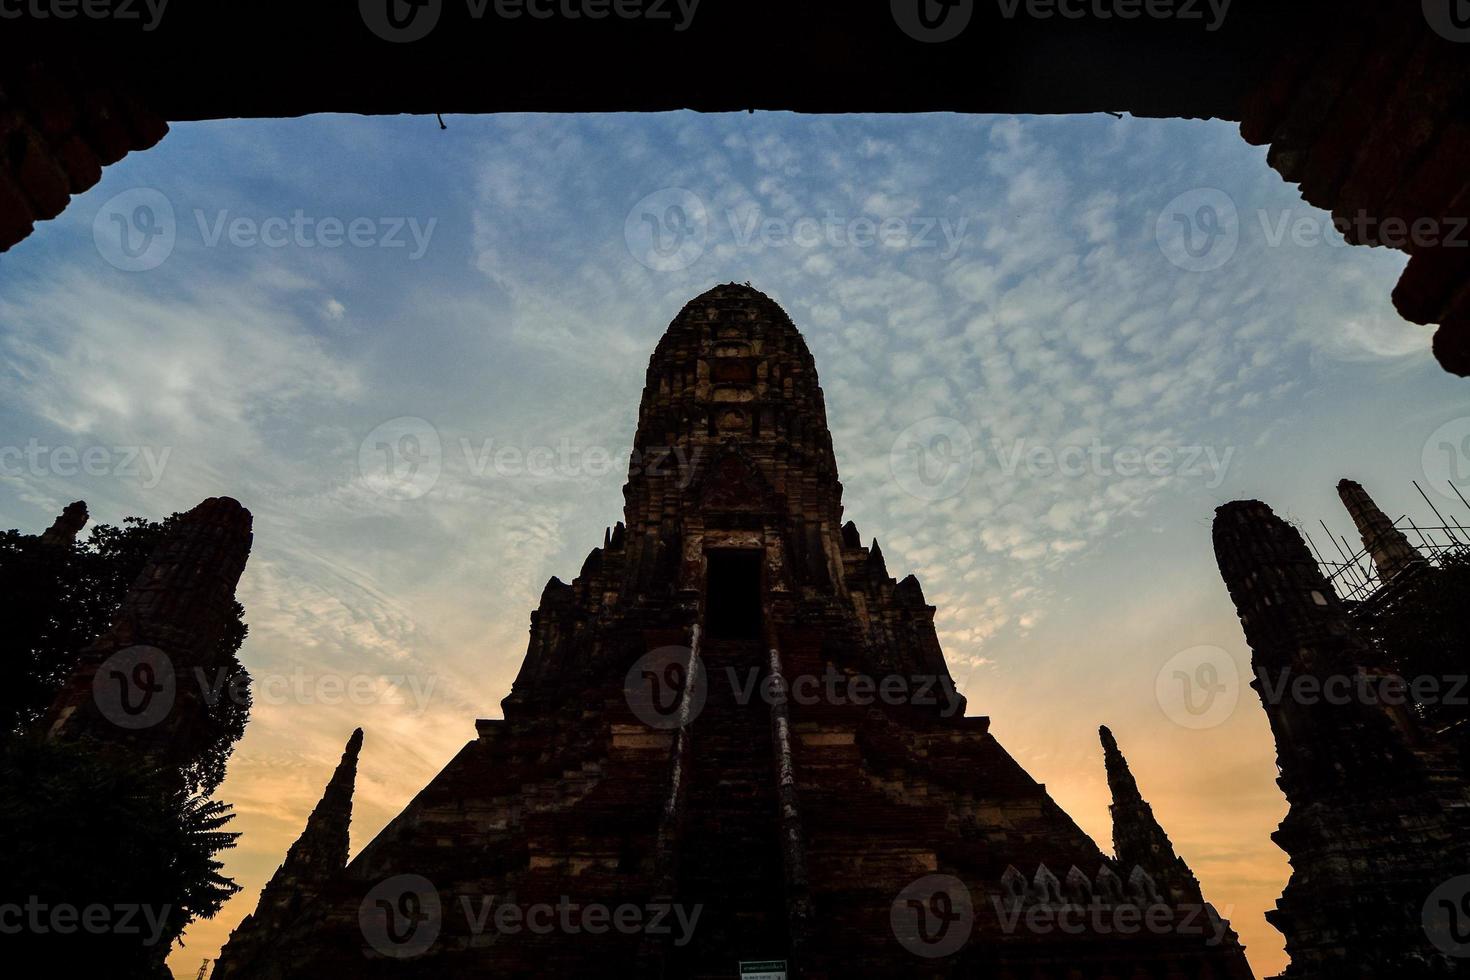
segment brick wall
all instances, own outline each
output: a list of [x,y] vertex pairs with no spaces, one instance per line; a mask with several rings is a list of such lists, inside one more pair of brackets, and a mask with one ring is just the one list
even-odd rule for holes
[[0,66],[0,253],[28,237],[36,222],[54,218],[64,210],[72,195],[84,192],[100,181],[102,168],[119,160],[130,151],[150,148],[168,132],[168,124],[106,78],[94,77],[73,62],[54,60]]

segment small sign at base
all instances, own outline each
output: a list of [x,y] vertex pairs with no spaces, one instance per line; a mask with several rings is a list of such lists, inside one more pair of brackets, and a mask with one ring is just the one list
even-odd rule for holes
[[741,961],[739,965],[741,980],[787,980],[787,961]]

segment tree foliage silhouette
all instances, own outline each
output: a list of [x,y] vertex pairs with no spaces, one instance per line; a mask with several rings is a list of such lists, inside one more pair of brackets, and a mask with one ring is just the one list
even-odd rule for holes
[[[176,514],[160,522],[128,517],[121,526],[95,525],[85,539],[68,545],[45,544],[38,536],[12,531],[0,533],[0,621],[8,624],[0,636],[0,661],[6,665],[8,683],[0,687],[0,735],[14,735],[33,729],[75,667],[81,650],[110,626],[128,590],[159,543],[182,515]],[[184,773],[186,784],[207,796],[223,778],[229,753],[244,731],[250,708],[248,676],[236,655],[248,632],[241,604],[234,603],[234,613],[215,653],[229,684],[208,678],[221,695],[208,700],[208,738]]]
[[148,559],[182,516],[176,514],[160,522],[128,517],[121,526],[95,525],[83,541],[56,543],[15,531],[0,533],[0,618],[8,627],[0,636],[0,652],[10,683],[0,687],[0,841],[0,877],[7,902],[18,904],[25,921],[10,946],[60,975],[161,979],[169,977],[164,958],[189,921],[213,915],[239,887],[223,875],[219,856],[239,835],[223,829],[232,816],[227,804],[208,798],[224,777],[226,760],[244,730],[250,709],[249,678],[236,655],[248,631],[238,602],[215,653],[224,673],[207,679],[220,696],[207,698],[206,737],[183,769],[159,769],[126,748],[98,739],[55,741],[38,729],[50,704],[76,668],[82,651],[110,626]]

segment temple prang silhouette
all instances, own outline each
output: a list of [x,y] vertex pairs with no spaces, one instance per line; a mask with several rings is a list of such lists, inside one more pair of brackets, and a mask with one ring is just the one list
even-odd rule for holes
[[[51,705],[42,726],[48,737],[67,740],[90,739],[106,745],[127,747],[139,757],[168,768],[181,768],[197,757],[207,739],[207,686],[198,682],[198,677],[215,678],[225,665],[220,644],[235,605],[235,592],[253,543],[252,516],[238,501],[227,497],[208,498],[180,516],[177,524],[163,537],[128,590],[110,628],[81,651],[79,662]],[[85,503],[72,503],[42,537],[43,544],[70,546],[88,518]]]
[[[622,521],[608,531],[570,583],[551,578],[532,617],[526,656],[499,718],[477,721],[477,736],[348,864],[343,853],[356,739],[297,844],[224,949],[214,976],[228,980],[301,977],[736,976],[741,961],[783,961],[791,977],[891,976],[1040,978],[1077,976],[1250,978],[1243,951],[1157,823],[1110,734],[1103,732],[1119,855],[1106,855],[999,744],[987,718],[964,715],[919,581],[891,577],[876,541],[867,547],[843,513],[840,483],[813,357],[779,305],[749,286],[727,284],[695,297],[674,319],[649,361]],[[621,928],[529,928],[536,910],[600,908],[623,919]],[[653,928],[660,910],[688,930]]]
[[[1291,964],[1282,976],[1288,980],[1462,976],[1470,964],[1445,936],[1461,937],[1466,922],[1451,923],[1459,909],[1438,907],[1432,898],[1441,887],[1470,871],[1470,787],[1465,768],[1470,732],[1463,713],[1415,701],[1416,680],[1449,681],[1434,650],[1394,662],[1370,628],[1386,606],[1430,585],[1441,572],[1378,507],[1360,484],[1344,479],[1337,489],[1363,540],[1363,552],[1323,567],[1301,532],[1258,501],[1237,501],[1218,508],[1213,530],[1216,559],[1252,652],[1253,683],[1269,720],[1277,748],[1278,782],[1291,808],[1272,839],[1289,855],[1292,876],[1267,920],[1284,935]],[[1449,544],[1430,546],[1436,561],[1463,559],[1466,546],[1453,527],[1443,527]],[[1463,683],[1465,651],[1460,650],[1458,670]]]

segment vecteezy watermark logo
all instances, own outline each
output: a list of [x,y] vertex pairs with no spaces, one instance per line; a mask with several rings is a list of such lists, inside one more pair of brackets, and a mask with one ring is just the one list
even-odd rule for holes
[[1100,21],[1149,19],[1188,22],[1202,22],[1207,33],[1217,31],[1223,26],[1233,0],[1115,0],[997,0],[1002,16],[1010,21],[1020,15],[1042,21],[1058,18],[1069,20],[1091,19]]
[[[683,32],[691,26],[701,0],[465,0],[466,14],[472,22],[481,22],[488,16],[497,20],[514,21],[524,18],[538,21],[559,20],[604,20],[609,18],[671,23],[675,32]],[[386,41],[397,43],[408,43],[424,39],[437,27],[444,9],[443,0],[359,0],[359,8],[364,23],[373,34]]]
[[430,702],[439,681],[438,676],[414,674],[371,674],[308,673],[298,668],[288,672],[263,674],[253,677],[243,670],[196,667],[177,674],[169,657],[156,647],[139,644],[119,652],[103,663],[93,678],[93,697],[102,714],[121,728],[138,729],[164,721],[182,690],[197,691],[201,701],[213,707],[224,702],[247,705],[315,704],[332,705],[404,705],[421,714]]
[[1155,692],[1157,701],[1167,717],[1182,727],[1198,730],[1216,727],[1226,721],[1233,713],[1240,697],[1240,674],[1234,659],[1226,650],[1215,646],[1201,645],[1181,651],[1169,659],[1157,674]]
[[365,24],[371,32],[383,40],[395,43],[409,43],[421,40],[429,35],[437,25],[443,12],[443,0],[359,0],[360,13]]
[[974,912],[971,894],[963,882],[951,875],[935,874],[920,878],[902,890],[892,904],[890,910],[890,923],[894,936],[904,948],[921,957],[936,958],[951,955],[963,947],[969,939],[974,925]]
[[383,423],[369,433],[360,444],[358,461],[360,475],[373,491],[392,500],[404,501],[421,498],[436,485],[442,470],[442,448],[439,434],[432,424],[419,417],[400,417]]
[[94,20],[109,20],[123,22],[140,22],[143,32],[152,32],[159,26],[170,0],[0,0],[0,20],[15,20],[25,18],[40,21],[54,20],[67,21],[79,18]]
[[115,653],[102,663],[93,677],[93,698],[98,709],[105,718],[120,728],[134,730],[149,728],[164,720],[172,709],[177,691],[176,675],[171,659],[158,647],[147,645],[134,645]]
[[1349,233],[1355,242],[1369,242],[1395,249],[1411,251],[1426,249],[1470,249],[1470,217],[1422,217],[1412,220],[1393,215],[1381,217],[1361,208],[1351,215],[1326,213],[1314,210],[1302,211],[1288,208],[1273,213],[1264,209],[1257,209],[1257,219],[1266,244],[1274,248],[1287,243],[1300,248],[1321,247],[1350,248]]
[[703,709],[708,696],[708,678],[703,662],[695,662],[692,674],[689,668],[693,653],[690,648],[676,645],[658,648],[637,659],[625,675],[624,691],[629,706],[635,716],[649,727],[660,730],[672,730],[695,720]]
[[780,680],[758,667],[745,668],[743,680],[740,669],[730,664],[722,669],[736,704],[749,705],[757,696],[769,705],[792,703],[802,706],[825,705],[866,707],[875,705],[933,707],[945,718],[954,716],[964,703],[950,677],[936,674],[889,674],[878,677],[863,673],[843,671],[829,662],[821,675],[804,672]]
[[1470,676],[1462,674],[1405,676],[1393,673],[1371,673],[1361,668],[1352,673],[1296,674],[1288,667],[1271,673],[1263,667],[1255,670],[1255,686],[1265,703],[1279,705],[1288,701],[1303,705],[1327,704],[1337,706],[1352,704],[1399,707],[1408,705],[1465,707],[1470,704]]
[[431,881],[421,875],[405,874],[391,877],[377,884],[367,893],[359,907],[359,925],[364,938],[371,949],[384,956],[396,959],[406,959],[421,955],[430,949],[438,938],[443,922],[442,908],[438,891]]
[[1470,875],[1463,875],[1444,882],[1430,894],[1422,909],[1422,920],[1424,931],[1435,947],[1451,957],[1470,958]]
[[511,897],[479,896],[477,902],[472,896],[460,895],[459,901],[470,935],[478,939],[492,933],[491,942],[503,935],[526,932],[535,935],[602,935],[610,931],[626,935],[670,936],[675,947],[684,947],[691,941],[703,911],[703,905],[687,906],[662,902],[639,905],[624,903],[615,907],[600,903],[581,903],[564,894],[555,902],[518,903]]
[[[415,216],[318,216],[299,208],[289,213],[259,217],[237,214],[225,209],[208,212],[198,207],[192,210],[194,228],[204,248],[335,249],[340,248],[406,250],[409,261],[417,261],[427,253],[439,219],[421,220]],[[99,210],[93,222],[93,239],[100,254],[110,265],[127,272],[149,271],[163,264],[174,251],[180,231],[174,207],[167,197],[153,188],[135,188],[112,197]]]
[[79,933],[94,935],[139,936],[143,946],[154,947],[160,943],[168,927],[171,907],[122,903],[111,905],[96,903],[80,907],[67,903],[50,904],[33,895],[28,897],[24,905],[14,901],[0,904],[0,935],[73,935]]
[[684,188],[667,188],[647,195],[634,205],[625,219],[625,241],[632,257],[647,268],[661,272],[681,271],[693,265],[703,255],[709,236],[709,216],[703,200],[696,194]]
[[163,447],[159,450],[149,446],[48,446],[32,436],[24,446],[0,446],[0,475],[19,476],[28,473],[33,476],[53,475],[70,478],[83,474],[94,477],[109,476],[139,480],[143,489],[154,489],[161,482],[172,447]]
[[901,488],[914,497],[931,502],[949,498],[961,493],[968,484],[974,469],[976,454],[974,441],[969,430],[962,422],[949,417],[931,417],[912,424],[901,433],[892,445],[889,458],[890,471]]
[[212,683],[200,668],[193,669],[206,699],[212,704],[224,696],[243,704],[247,695],[253,704],[394,705],[411,706],[416,713],[423,713],[441,679],[436,675],[404,674],[388,675],[321,673],[308,673],[298,668],[288,673],[257,674],[247,688],[246,681],[250,675],[242,673],[221,678],[217,676]]
[[[481,440],[477,446],[470,438],[460,437],[459,446],[469,473],[474,477],[557,479],[586,477],[598,478],[611,474],[619,464],[611,449],[598,445],[581,446],[564,437],[557,444],[521,445],[506,443],[497,445],[494,438]],[[696,477],[703,455],[703,447],[665,446],[634,447],[626,470],[630,477],[643,476],[671,479],[678,489],[686,489]]]
[[228,209],[211,213],[195,208],[193,214],[201,241],[206,248],[216,248],[224,244],[241,249],[260,247],[282,249],[286,247],[336,249],[346,246],[356,248],[408,249],[408,261],[419,261],[427,252],[439,219],[432,217],[421,223],[417,217],[392,216],[376,217],[359,216],[348,218],[308,215],[304,209],[295,209],[290,216],[276,215],[260,219],[245,215],[232,215]]
[[1454,491],[1448,488],[1450,484],[1462,485],[1470,481],[1470,416],[1454,418],[1440,426],[1425,440],[1421,455],[1422,470],[1429,485],[1443,495],[1455,500]]
[[96,248],[105,261],[121,271],[130,272],[148,271],[157,268],[172,254],[177,238],[176,218],[172,203],[161,192],[151,188],[135,188],[120,193],[108,200],[98,211],[93,221],[93,235]]
[[940,43],[954,39],[966,30],[975,13],[975,0],[891,0],[891,9],[894,20],[903,32],[915,40],[926,43]]
[[684,188],[668,188],[646,196],[635,205],[625,220],[625,241],[632,257],[654,271],[681,271],[698,260],[716,237],[739,250],[844,248],[928,251],[945,261],[953,260],[968,240],[969,216],[943,217],[904,214],[842,213],[830,207],[819,213],[774,215],[753,204],[724,209],[717,222],[700,197]]
[[1172,478],[1204,480],[1207,488],[1216,489],[1225,481],[1236,448],[1205,445],[1113,445],[1095,437],[1087,444],[1050,442],[1022,437],[981,446],[964,424],[949,417],[933,417],[914,424],[899,435],[890,450],[890,470],[903,490],[919,499],[932,502],[954,496],[964,490],[975,468],[993,459],[1005,478],[1023,477],[1031,480],[1078,479],[1089,477],[1162,480]]
[[1234,256],[1240,241],[1239,213],[1233,199],[1224,191],[1213,188],[1199,188],[1180,194],[1168,203],[1158,216],[1155,226],[1155,237],[1161,251],[1170,262],[1180,268],[1195,272],[1213,271],[1222,267]]
[[1470,42],[1470,0],[1422,0],[1424,14],[1430,25],[1436,33],[1448,40],[1460,43]]
[[670,937],[674,946],[683,947],[692,940],[704,906],[688,906],[666,902],[628,903],[613,906],[598,902],[580,902],[565,894],[553,901],[519,902],[514,893],[499,895],[460,894],[448,908],[443,906],[433,883],[419,875],[405,874],[382,881],[367,894],[359,909],[359,924],[370,949],[392,959],[406,959],[427,953],[442,933],[445,917],[461,916],[472,947],[492,946],[501,936],[528,933],[535,936],[620,934]]
[[814,214],[795,216],[766,215],[759,206],[726,209],[723,215],[735,245],[740,249],[798,247],[810,250],[820,247],[865,249],[879,247],[896,250],[939,250],[938,255],[944,262],[953,259],[968,239],[969,216],[955,218],[863,213],[845,216],[834,209],[826,209],[820,217]]
[[[359,470],[370,490],[397,500],[415,499],[428,493],[440,478],[454,449],[443,446],[434,424],[418,417],[404,417],[385,423],[367,435],[359,446]],[[623,465],[611,449],[598,445],[581,445],[564,436],[555,443],[530,444],[500,443],[494,438],[477,440],[461,435],[456,441],[465,474],[474,479],[580,480],[604,478]],[[668,480],[679,490],[687,489],[697,477],[704,453],[702,447],[668,446],[642,446],[631,451],[625,470],[629,478],[646,477]],[[0,446],[0,475],[5,472],[6,447]]]

